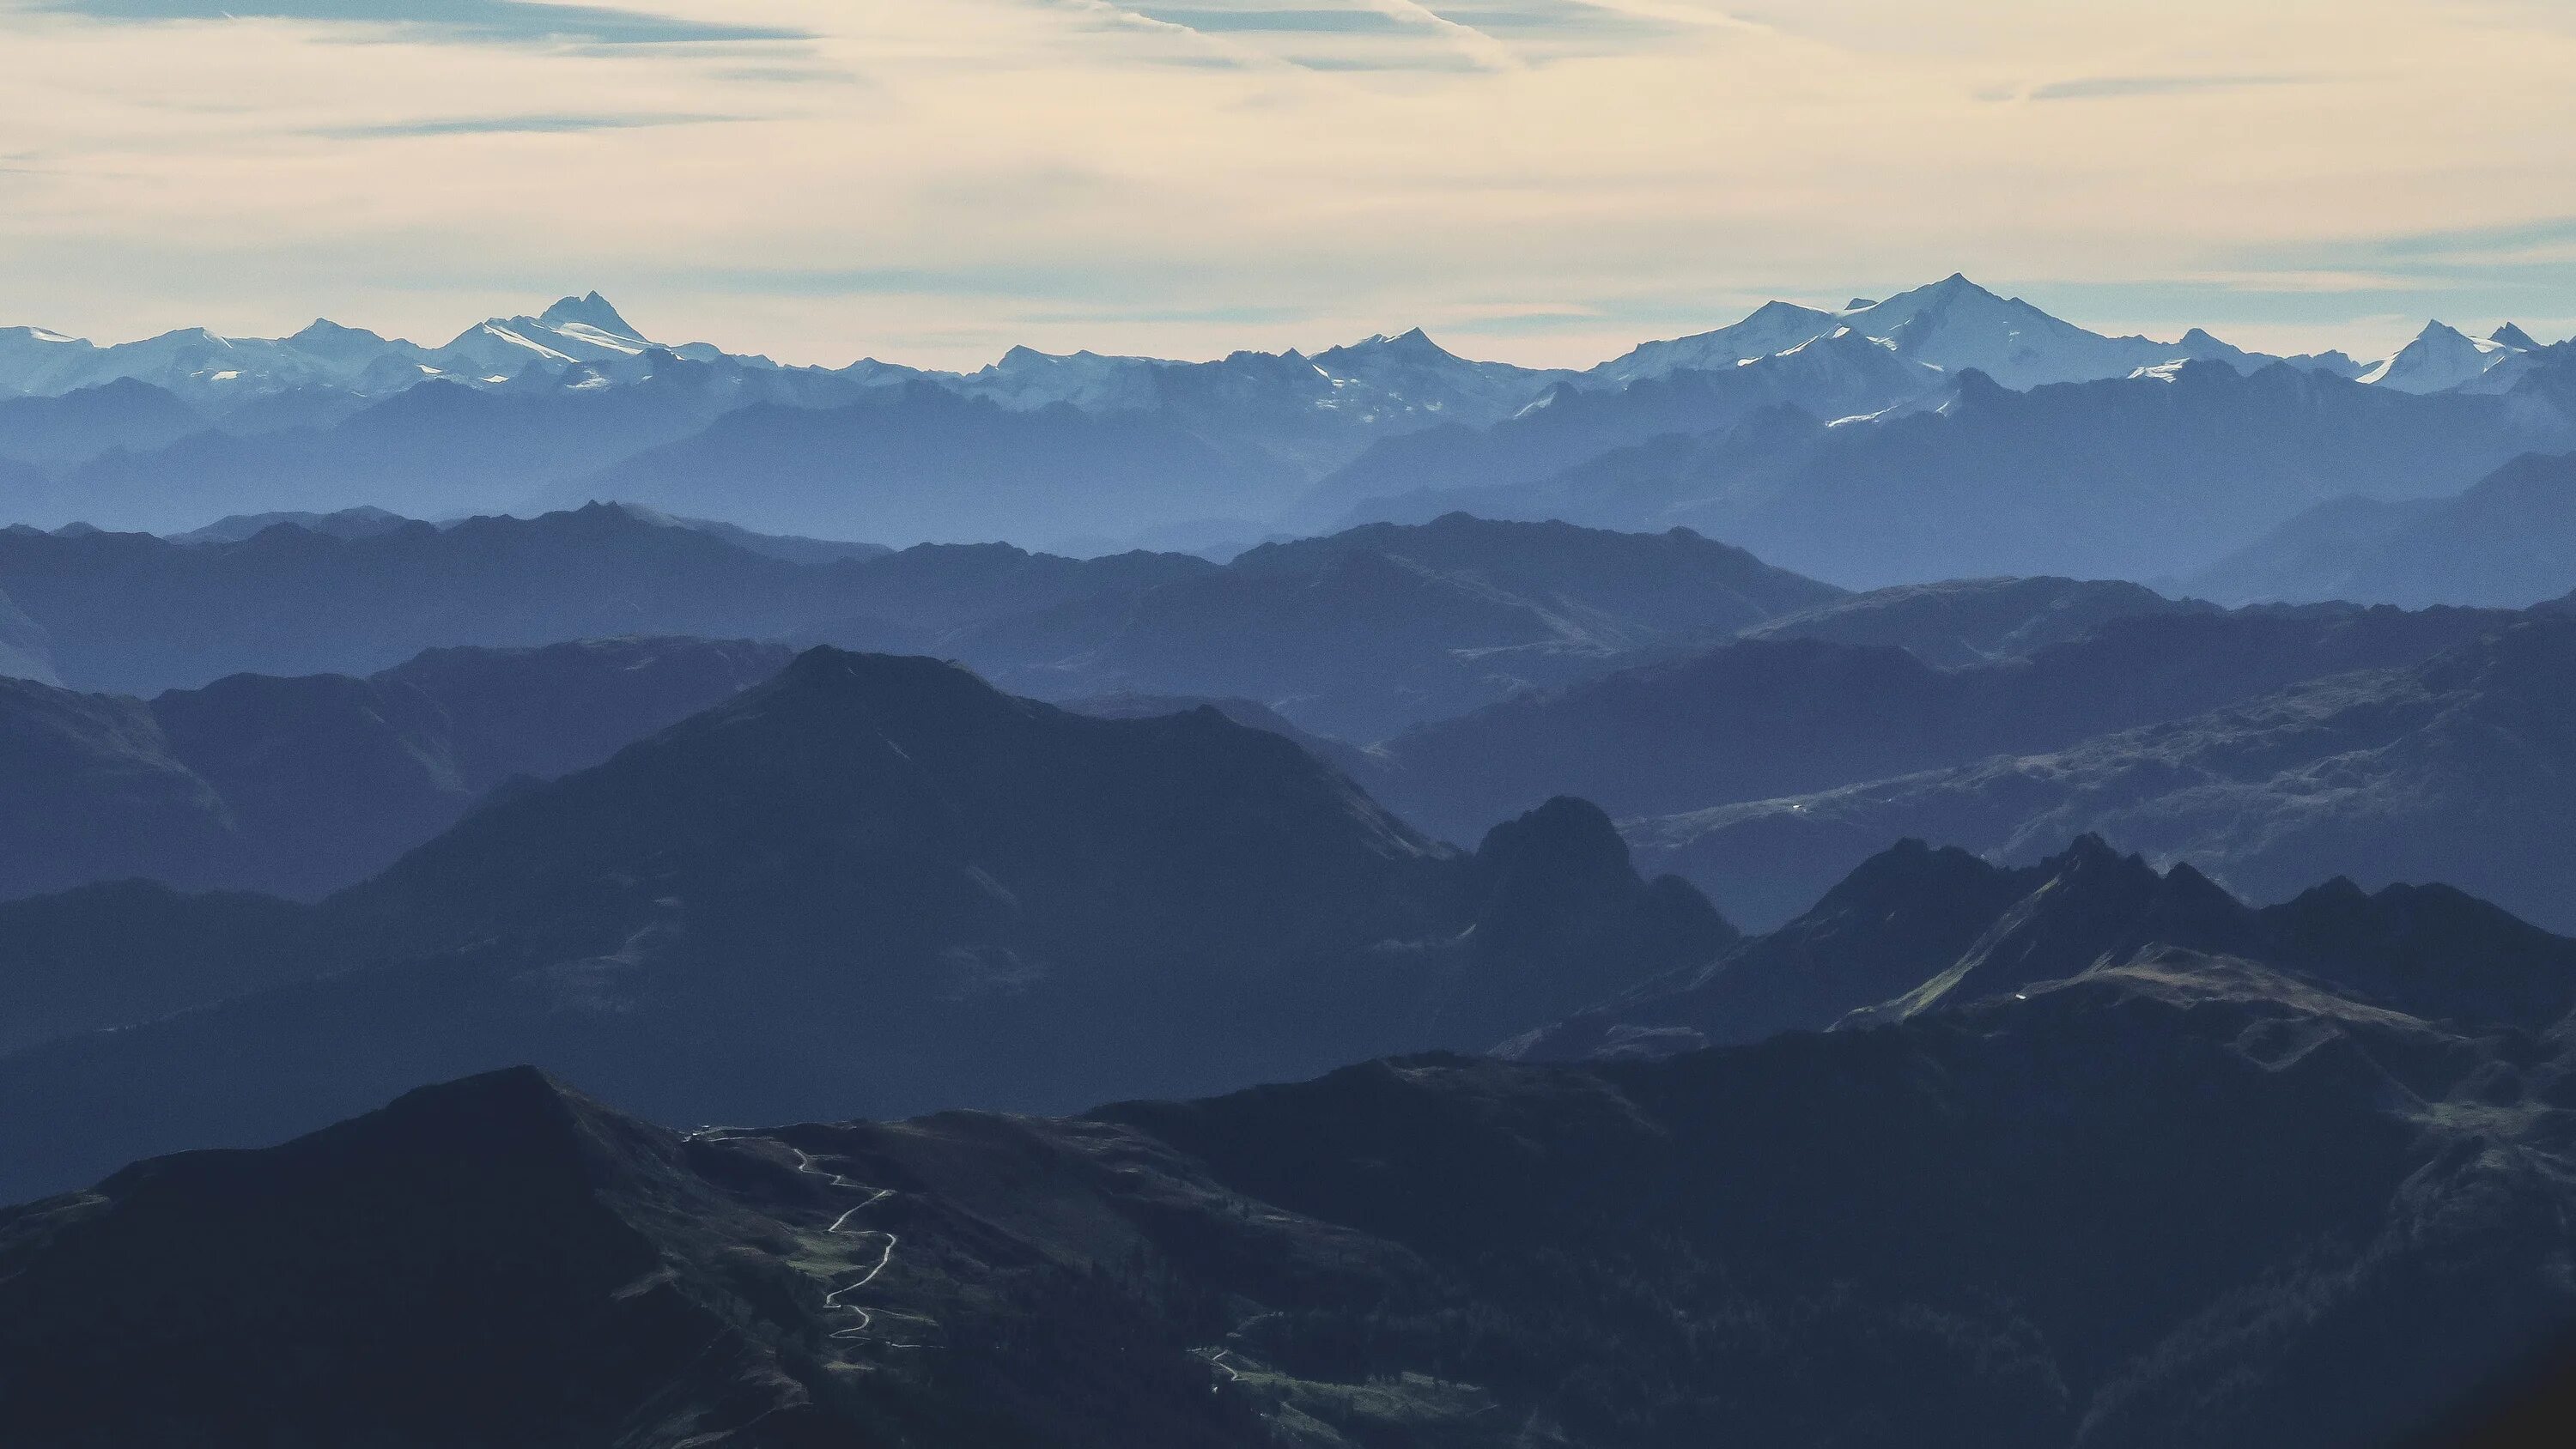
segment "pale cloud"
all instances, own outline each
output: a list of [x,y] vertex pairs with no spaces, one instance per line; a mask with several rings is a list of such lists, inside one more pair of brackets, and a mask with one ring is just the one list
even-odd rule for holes
[[361,26],[410,28],[473,41],[523,42],[565,40],[607,45],[660,45],[806,38],[806,32],[581,4],[534,3],[530,0],[40,0],[30,8],[112,22],[137,23],[247,19],[279,19]]
[[2297,83],[2298,77],[2275,75],[2220,75],[2134,75],[2098,76],[2047,83],[2023,92],[2024,98],[2035,101],[2091,100],[2184,95]]
[[[2576,268],[2549,202],[2576,181],[2576,33],[2542,10],[2381,0],[2176,0],[2151,10],[2032,0],[1807,0],[1798,6],[1548,1],[931,0],[861,7],[838,0],[627,0],[618,7],[317,1],[249,7],[266,18],[131,21],[0,0],[14,83],[0,97],[0,318],[117,337],[198,322],[241,332],[289,330],[320,310],[356,324],[442,337],[478,315],[600,286],[647,328],[797,359],[978,363],[1010,343],[1208,356],[1242,346],[1317,346],[1422,323],[1529,362],[1591,362],[1644,337],[1712,326],[1775,294],[1831,306],[1960,270],[2088,321],[2337,344],[2443,296],[2468,311],[2566,316]],[[684,40],[614,41],[614,26],[675,27]]]

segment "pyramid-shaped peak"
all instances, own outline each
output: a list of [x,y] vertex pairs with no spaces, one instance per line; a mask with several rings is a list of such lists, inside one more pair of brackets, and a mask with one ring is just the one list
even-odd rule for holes
[[2487,340],[2506,346],[2528,351],[2539,349],[2541,345],[2517,324],[2508,322],[2498,327]]
[[596,290],[579,297],[565,296],[546,309],[538,318],[541,323],[556,327],[581,325],[624,338],[641,339],[642,335],[620,315],[613,305]]
[[1373,336],[1360,345],[1398,352],[1439,355],[1446,355],[1445,350],[1432,340],[1424,330],[1417,326],[1398,334]]

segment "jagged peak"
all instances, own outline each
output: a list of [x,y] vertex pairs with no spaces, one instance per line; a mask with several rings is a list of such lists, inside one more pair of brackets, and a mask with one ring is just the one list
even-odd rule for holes
[[595,290],[578,297],[567,296],[550,305],[536,320],[549,326],[583,325],[621,337],[642,340],[642,334],[632,327],[606,298]]
[[1455,360],[1455,355],[1435,342],[1424,329],[1417,326],[1398,334],[1375,334],[1356,343],[1337,346],[1317,355],[1321,358],[1338,358],[1374,351],[1414,357]]

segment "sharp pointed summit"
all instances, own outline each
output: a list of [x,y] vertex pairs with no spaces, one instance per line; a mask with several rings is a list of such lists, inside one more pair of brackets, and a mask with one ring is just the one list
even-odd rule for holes
[[642,340],[643,334],[632,326],[605,297],[595,290],[579,297],[564,297],[546,309],[538,318],[539,322],[555,327],[584,326],[622,338]]
[[2360,381],[2402,392],[2425,394],[2444,392],[2477,383],[2500,365],[2524,354],[2526,349],[2499,339],[2480,341],[2439,320],[2433,320],[2403,349],[2364,373]]

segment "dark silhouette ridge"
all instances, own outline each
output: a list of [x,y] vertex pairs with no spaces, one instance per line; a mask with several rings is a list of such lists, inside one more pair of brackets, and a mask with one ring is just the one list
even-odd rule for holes
[[[667,1120],[740,1120],[970,1104],[1063,1109],[1109,1096],[1196,1091],[1301,1074],[1385,1051],[1478,1046],[1725,947],[1734,933],[1689,886],[1638,879],[1608,818],[1586,805],[1555,804],[1468,855],[1418,835],[1298,745],[1205,710],[1142,720],[1093,719],[1001,694],[956,665],[814,649],[773,680],[556,783],[520,787],[302,919],[341,975],[289,984],[109,1036],[60,1040],[0,1059],[0,1081],[63,1104],[43,1118],[9,1123],[3,1193],[65,1185],[140,1149],[272,1139],[424,1081],[521,1059],[580,1076],[627,1106]],[[211,920],[185,942],[197,956],[225,949]],[[135,968],[110,958],[62,965],[111,977]]]

